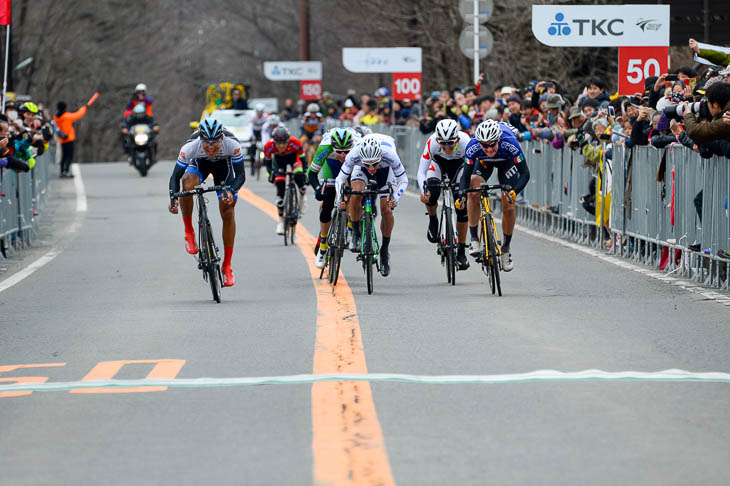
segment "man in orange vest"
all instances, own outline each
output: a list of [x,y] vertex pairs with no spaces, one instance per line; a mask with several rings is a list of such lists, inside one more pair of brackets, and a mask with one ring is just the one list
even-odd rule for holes
[[54,121],[56,125],[56,131],[58,135],[62,150],[62,157],[60,171],[60,177],[74,177],[70,172],[70,166],[72,162],[74,154],[74,148],[76,136],[73,122],[82,118],[86,113],[87,109],[95,102],[98,97],[98,93],[95,93],[86,105],[82,106],[79,110],[72,112],[66,112],[67,106],[65,102],[61,101],[57,103],[57,111],[54,117]]

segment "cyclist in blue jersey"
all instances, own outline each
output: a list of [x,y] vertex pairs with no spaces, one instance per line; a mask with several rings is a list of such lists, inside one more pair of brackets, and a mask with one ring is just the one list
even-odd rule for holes
[[[515,206],[516,195],[527,185],[530,175],[523,151],[510,125],[492,120],[486,120],[476,128],[474,137],[466,147],[466,161],[460,184],[461,192],[468,187],[478,187],[489,178],[496,168],[499,182],[503,186],[502,197],[502,226],[504,237],[502,248],[502,269],[507,272],[513,270],[513,265],[510,247],[516,219]],[[480,216],[479,192],[469,193],[468,210],[468,219],[471,238],[470,253],[473,257],[479,254],[478,232],[477,227]]]

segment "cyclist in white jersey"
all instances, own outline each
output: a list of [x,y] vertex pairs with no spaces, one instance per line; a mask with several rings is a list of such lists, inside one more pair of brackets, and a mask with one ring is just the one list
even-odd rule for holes
[[[470,140],[469,135],[459,130],[457,122],[451,119],[444,119],[437,123],[434,134],[427,141],[420,162],[418,172],[418,185],[422,192],[420,198],[425,205],[429,218],[427,233],[427,239],[434,244],[439,239],[437,208],[441,189],[438,185],[446,173],[452,183],[459,183],[464,164],[466,148]],[[466,208],[456,209],[456,225],[458,237],[457,264],[458,270],[465,270],[469,268],[469,263],[466,254],[468,216]],[[427,189],[423,190],[426,183]]]
[[251,143],[249,147],[249,157],[251,161],[251,174],[253,174],[255,169],[256,142],[262,141],[262,130],[268,118],[264,112],[264,105],[258,102],[255,106],[255,113],[252,114],[249,119],[249,129],[251,136],[250,141]]
[[[396,151],[395,143],[392,137],[380,134],[371,134],[364,137],[359,143],[355,149],[348,154],[336,180],[337,199],[340,203],[340,207],[343,211],[347,205],[343,199],[342,189],[349,176],[351,180],[351,188],[355,191],[360,191],[364,189],[368,180],[375,179],[379,190],[386,188],[389,182],[395,182],[393,190],[393,200],[388,199],[388,194],[382,194],[380,198],[382,243],[380,251],[381,265],[381,272],[383,276],[388,276],[390,272],[390,266],[389,245],[395,221],[393,211],[399,199],[404,192],[408,184],[408,178],[404,167]],[[360,247],[362,238],[360,221],[362,216],[362,209],[361,204],[362,196],[352,195],[349,202],[349,212],[352,223],[353,235],[351,242],[351,251],[358,251]]]
[[271,114],[267,119],[261,130],[261,134],[262,148],[271,139],[273,130],[279,126],[283,126],[281,123],[279,116],[275,114]]

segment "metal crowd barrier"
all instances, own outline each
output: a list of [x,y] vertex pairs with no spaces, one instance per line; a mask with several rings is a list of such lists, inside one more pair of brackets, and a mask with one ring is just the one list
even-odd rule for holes
[[[678,146],[661,149],[647,146],[628,149],[623,146],[605,146],[600,164],[587,164],[583,154],[566,147],[556,150],[548,142],[532,141],[521,143],[531,172],[530,182],[519,197],[517,209],[518,220],[529,227],[586,245],[607,249],[612,253],[669,273],[675,273],[712,287],[728,290],[730,286],[730,260],[718,257],[719,250],[730,251],[730,217],[728,198],[730,191],[730,160],[726,158],[703,159],[686,147]],[[395,140],[399,155],[406,168],[411,188],[418,190],[416,179],[421,154],[428,136],[421,133],[417,128],[376,124],[372,131],[392,136]],[[590,195],[591,180],[595,181],[595,215],[588,211],[582,200]],[[326,129],[350,124],[334,120],[326,120]],[[292,133],[299,134],[299,120],[291,120],[289,127]],[[689,250],[691,245],[699,245],[699,251]],[[696,207],[702,207],[701,218]],[[607,208],[603,210],[603,201],[607,201]],[[600,171],[601,183],[596,182]]]
[[37,236],[37,216],[42,206],[47,202],[50,165],[55,163],[55,147],[51,146],[42,156],[37,157],[35,166],[29,173],[17,173],[6,168],[0,171],[0,245],[5,255],[9,251],[20,249],[31,244]]

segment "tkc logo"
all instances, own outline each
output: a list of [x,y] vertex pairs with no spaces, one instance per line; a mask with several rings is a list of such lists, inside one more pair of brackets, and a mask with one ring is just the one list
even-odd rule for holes
[[[574,19],[570,22],[577,24],[579,36],[588,35],[594,36],[599,35],[608,36],[606,35],[620,36],[624,34],[623,30],[617,31],[617,25],[623,26],[623,19]],[[551,23],[548,29],[549,36],[569,36],[573,31],[570,26],[563,13],[557,13],[555,16],[555,21]]]

